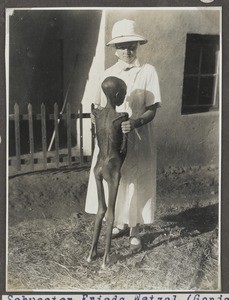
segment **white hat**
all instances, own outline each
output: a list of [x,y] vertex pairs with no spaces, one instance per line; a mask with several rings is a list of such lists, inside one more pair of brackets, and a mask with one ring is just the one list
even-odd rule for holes
[[138,41],[141,43],[139,44],[143,44],[147,43],[147,38],[146,40],[143,36],[136,34],[136,24],[135,22],[131,20],[123,19],[123,20],[116,22],[113,27],[112,32],[112,37],[111,41],[106,44],[107,46],[112,45],[119,43],[129,42]]

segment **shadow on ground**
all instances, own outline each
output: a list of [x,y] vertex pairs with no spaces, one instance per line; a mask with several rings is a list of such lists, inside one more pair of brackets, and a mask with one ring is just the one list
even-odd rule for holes
[[214,204],[204,207],[195,207],[188,209],[183,212],[177,214],[167,215],[164,217],[162,217],[162,220],[168,222],[173,222],[174,226],[178,226],[183,228],[181,235],[188,235],[192,232],[194,231],[198,231],[200,233],[205,233],[214,230],[218,223],[218,204]]
[[157,222],[159,226],[145,226],[144,232],[142,235],[143,250],[148,250],[156,248],[164,244],[170,243],[184,238],[195,237],[205,233],[211,232],[217,228],[218,224],[218,204],[214,204],[204,207],[195,207],[187,209],[177,214],[168,214],[160,218],[161,219]]

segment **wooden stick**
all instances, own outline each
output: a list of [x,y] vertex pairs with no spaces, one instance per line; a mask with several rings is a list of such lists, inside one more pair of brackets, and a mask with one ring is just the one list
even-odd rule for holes
[[[67,86],[67,89],[66,94],[64,100],[64,101],[60,114],[61,115],[63,114],[67,101],[68,95],[70,88],[74,73],[75,73],[76,65],[78,59],[78,55],[76,55],[75,63],[74,66],[72,74],[69,80],[69,82]],[[52,147],[53,142],[55,138],[55,129],[54,131],[48,148],[48,151],[50,151]],[[60,121],[60,119],[58,119],[58,124]]]

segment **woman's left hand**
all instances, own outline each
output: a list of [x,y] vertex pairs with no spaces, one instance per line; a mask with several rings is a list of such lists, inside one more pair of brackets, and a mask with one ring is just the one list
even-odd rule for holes
[[127,121],[125,121],[121,123],[122,132],[124,133],[128,133],[134,129],[134,120],[130,119]]

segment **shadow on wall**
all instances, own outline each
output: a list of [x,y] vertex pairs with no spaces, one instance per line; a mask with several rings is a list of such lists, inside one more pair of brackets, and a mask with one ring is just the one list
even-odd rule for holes
[[[199,114],[185,115],[181,115],[185,57],[186,51],[186,42],[187,34],[210,35],[219,35],[220,31],[220,10],[197,9],[177,10],[166,9],[160,10],[151,9],[141,10],[118,10],[120,9],[109,10],[106,15],[106,41],[108,42],[111,37],[112,26],[117,21],[125,18],[134,20],[138,26],[138,33],[148,39],[148,43],[139,47],[139,59],[142,64],[147,63],[154,65],[158,73],[162,100],[162,104],[154,121],[157,128],[156,131],[158,139],[157,150],[158,148],[158,167],[161,168],[172,166],[192,166],[218,164],[219,146],[219,110],[211,111]],[[112,47],[106,47],[106,68],[111,66],[117,61],[117,57],[114,55],[115,51]]]
[[[26,114],[28,102],[32,104],[34,114],[40,113],[40,106],[44,102],[48,113],[53,113],[53,104],[57,103],[61,112],[65,98],[71,105],[72,112],[76,112],[82,99],[89,72],[95,53],[98,37],[102,11],[90,10],[72,10],[58,11],[40,10],[36,11],[26,10],[16,10],[10,18],[10,38],[9,51],[10,55],[9,74],[9,114],[13,113],[14,104],[18,103],[20,107],[20,113]],[[21,153],[29,153],[28,121],[21,121]],[[41,134],[40,121],[34,121],[35,151],[40,151],[42,147],[41,142]],[[9,146],[10,156],[15,155],[14,134],[14,124],[10,122],[9,128],[10,144]],[[62,148],[66,148],[66,131],[65,124],[60,123],[60,139]],[[53,131],[53,121],[47,121],[47,142],[49,145]],[[72,124],[72,142],[76,144],[75,122],[73,119]],[[68,98],[66,96],[68,90]]]

